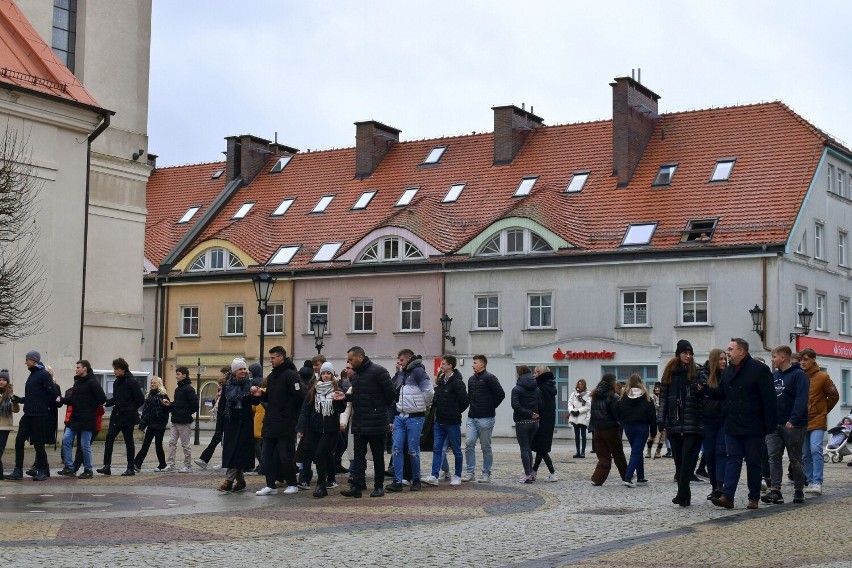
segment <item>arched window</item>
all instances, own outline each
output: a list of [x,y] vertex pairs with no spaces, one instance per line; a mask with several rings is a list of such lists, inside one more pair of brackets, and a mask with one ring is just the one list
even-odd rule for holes
[[356,261],[360,263],[397,262],[425,259],[425,256],[416,245],[400,237],[383,237],[370,244]]
[[539,235],[527,229],[515,227],[503,230],[486,240],[480,247],[475,256],[499,256],[529,254],[547,252],[552,252],[553,250],[549,243]]
[[193,272],[216,271],[233,270],[245,267],[240,258],[223,248],[211,248],[201,253],[190,265],[188,271]]

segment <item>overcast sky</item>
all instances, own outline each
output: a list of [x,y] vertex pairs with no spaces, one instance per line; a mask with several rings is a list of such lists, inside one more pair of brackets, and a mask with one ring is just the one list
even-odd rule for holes
[[661,113],[780,100],[818,127],[852,146],[852,2],[798,1],[542,1],[515,2],[475,0],[389,1],[153,0],[149,124],[149,152],[159,155],[158,166],[221,160],[227,135],[253,134],[304,150],[353,147],[356,121],[374,119],[400,129],[402,141],[493,130],[492,105],[524,104],[551,125],[611,118],[611,80],[641,67],[641,82],[660,96]]

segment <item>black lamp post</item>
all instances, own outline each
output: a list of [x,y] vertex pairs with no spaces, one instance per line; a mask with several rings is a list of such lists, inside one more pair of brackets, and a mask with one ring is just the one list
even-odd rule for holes
[[324,347],[323,337],[327,331],[327,326],[328,322],[326,314],[316,314],[311,316],[310,322],[315,341],[315,346],[319,355]]
[[440,319],[441,324],[444,338],[450,342],[454,347],[456,338],[450,335],[451,324],[453,320],[445,313]]
[[265,331],[265,318],[267,314],[268,304],[276,279],[273,277],[264,269],[263,271],[252,278],[258,304],[258,312],[260,316],[260,350],[259,363],[261,367],[261,374],[263,374],[264,351]]
[[754,308],[749,310],[752,319],[753,325],[753,331],[764,341],[764,337],[763,318],[764,310],[762,309],[756,304]]
[[[203,402],[199,396],[199,408],[195,418],[194,437],[194,445],[200,445],[200,425],[201,405]],[[201,390],[201,378],[202,374],[206,369],[206,367],[202,366],[200,356],[197,360],[196,390],[196,391],[200,396]]]
[[809,334],[810,330],[811,321],[814,314],[805,307],[801,312],[798,313],[799,321],[799,325],[803,330],[800,332],[794,332],[790,333],[790,342],[794,341],[795,338],[799,336],[804,336]]

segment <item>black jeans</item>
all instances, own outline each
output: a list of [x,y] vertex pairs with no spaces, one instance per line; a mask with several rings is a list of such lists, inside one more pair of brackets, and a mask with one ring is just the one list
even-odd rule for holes
[[528,476],[532,474],[532,454],[531,445],[534,437],[539,427],[539,420],[529,420],[515,423],[516,436],[520,450],[520,455],[524,472]]
[[688,501],[691,497],[690,482],[694,473],[702,443],[702,436],[699,434],[680,434],[668,432],[668,438],[671,443],[673,456],[675,463],[678,487],[677,496]]
[[0,430],[0,473],[1,475],[4,471],[2,460],[2,457],[4,453],[10,431],[8,430]]
[[166,460],[163,445],[163,439],[166,429],[156,429],[149,426],[146,430],[142,446],[134,460],[134,464],[140,470],[150,447],[151,442],[154,441],[155,445],[155,450],[159,463],[158,465],[160,469],[166,468]]
[[274,488],[277,480],[282,479],[290,486],[297,486],[295,463],[295,433],[279,438],[264,437],[262,444],[263,464],[267,487]]
[[585,453],[587,440],[587,426],[582,424],[573,424],[575,444],[576,448],[576,453],[581,455]]
[[344,431],[338,433],[338,441],[335,452],[335,461],[336,467],[342,466],[342,460],[343,456],[347,449],[348,443],[349,428],[348,425]]
[[133,436],[134,425],[126,426],[119,426],[110,424],[105,443],[104,460],[104,467],[110,467],[114,443],[119,433],[123,434],[126,450],[128,469],[133,469],[133,461],[135,454],[135,444]]
[[317,475],[317,487],[324,487],[334,481],[336,472],[335,452],[339,437],[339,432],[330,432],[326,433],[316,432],[310,432],[310,438],[313,460],[316,465]]
[[366,483],[366,454],[368,445],[372,454],[374,469],[374,487],[379,488],[383,487],[385,466],[384,461],[384,448],[386,437],[385,433],[371,435],[359,434],[354,434],[354,446],[353,481],[352,485],[353,489],[358,489],[363,490],[367,488]]
[[218,445],[221,443],[223,435],[223,431],[215,431],[213,436],[210,442],[206,448],[205,448],[199,458],[206,463],[208,463],[212,457]]
[[299,483],[305,483],[310,484],[313,474],[312,466],[313,456],[313,444],[311,440],[314,433],[310,432],[305,432],[299,441],[296,448],[295,461],[302,464],[302,468],[299,472],[298,479]]
[[18,431],[15,442],[15,469],[23,469],[24,456],[25,450],[25,444],[28,438],[35,449],[36,454],[35,469],[40,470],[47,471],[49,467],[44,442],[46,429],[48,420],[46,416],[31,416],[25,415],[21,417],[18,427]]

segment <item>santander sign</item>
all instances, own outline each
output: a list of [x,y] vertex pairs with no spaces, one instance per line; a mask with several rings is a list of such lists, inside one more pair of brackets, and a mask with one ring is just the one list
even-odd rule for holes
[[563,352],[560,347],[553,354],[553,360],[575,360],[606,359],[614,359],[617,352],[612,352],[604,350],[600,351],[589,351],[585,350],[581,351],[575,351],[567,350]]

